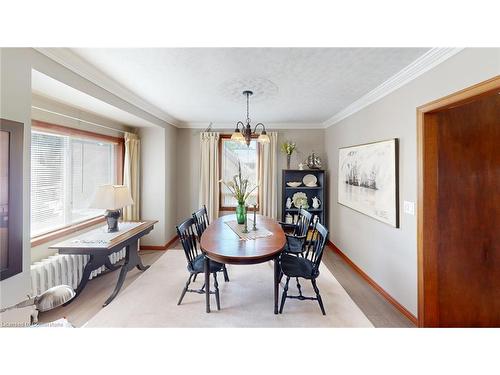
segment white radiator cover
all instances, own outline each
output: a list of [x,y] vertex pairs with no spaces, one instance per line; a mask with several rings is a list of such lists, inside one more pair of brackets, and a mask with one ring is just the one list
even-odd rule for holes
[[[64,284],[68,285],[75,289],[82,278],[83,270],[89,259],[89,255],[76,255],[56,254],[31,265],[31,275],[32,295],[39,295],[48,289],[54,286]],[[108,256],[113,265],[125,257],[126,253],[125,248]],[[91,279],[103,272],[106,268],[104,266],[92,272],[90,278]]]

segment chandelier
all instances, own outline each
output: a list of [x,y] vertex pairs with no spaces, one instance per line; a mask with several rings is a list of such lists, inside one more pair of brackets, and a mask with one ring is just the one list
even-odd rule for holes
[[[270,139],[266,131],[264,124],[260,123],[256,123],[253,133],[250,124],[251,120],[249,116],[249,97],[254,93],[249,90],[245,90],[242,94],[246,96],[247,108],[247,112],[246,125],[240,121],[237,122],[236,127],[231,137],[231,140],[242,142],[246,143],[249,147],[252,137],[258,136],[257,135],[256,131],[258,126],[262,126],[262,131],[258,137],[257,141],[261,143],[270,143]],[[240,129],[240,124],[241,126],[241,132]]]

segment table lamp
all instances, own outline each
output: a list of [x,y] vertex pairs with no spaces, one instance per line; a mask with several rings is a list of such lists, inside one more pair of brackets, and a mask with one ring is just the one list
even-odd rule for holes
[[122,185],[102,185],[97,188],[95,195],[90,207],[95,208],[106,209],[105,215],[108,226],[108,232],[118,232],[118,221],[120,217],[122,208],[126,206],[131,205],[134,203],[131,196],[129,188]]

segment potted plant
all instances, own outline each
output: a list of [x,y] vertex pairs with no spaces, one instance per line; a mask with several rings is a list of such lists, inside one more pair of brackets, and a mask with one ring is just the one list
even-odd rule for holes
[[237,200],[238,204],[236,208],[236,216],[238,224],[244,224],[246,215],[246,201],[250,195],[258,186],[257,185],[250,189],[249,182],[248,178],[242,178],[241,167],[239,160],[238,163],[238,174],[234,176],[232,180],[226,182],[222,180],[218,181],[223,183],[228,189],[234,198]]
[[290,165],[291,157],[293,153],[296,149],[296,144],[295,142],[285,141],[281,146],[281,152],[285,154],[287,158],[287,169],[290,169]]

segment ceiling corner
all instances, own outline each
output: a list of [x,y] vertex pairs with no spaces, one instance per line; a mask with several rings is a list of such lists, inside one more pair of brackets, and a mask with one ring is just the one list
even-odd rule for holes
[[339,122],[382,98],[420,76],[426,72],[450,58],[464,49],[462,48],[431,48],[430,50],[384,82],[324,122],[322,127],[327,128]]
[[35,50],[68,69],[121,99],[134,106],[165,122],[170,125],[177,127],[182,126],[182,122],[155,106],[148,102],[120,84],[110,77],[105,74],[69,49],[70,48],[34,48]]

